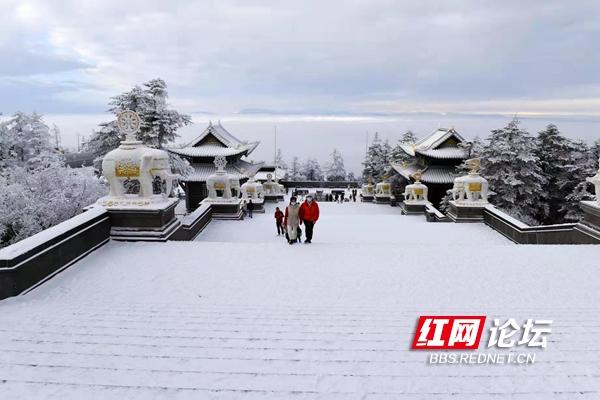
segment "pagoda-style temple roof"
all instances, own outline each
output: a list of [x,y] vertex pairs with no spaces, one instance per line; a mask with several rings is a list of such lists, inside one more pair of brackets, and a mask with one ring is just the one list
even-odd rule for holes
[[459,147],[459,144],[466,141],[457,131],[452,128],[439,128],[429,136],[418,141],[414,144],[401,144],[400,146],[405,153],[411,156],[422,156],[435,159],[455,159],[458,160],[468,158],[468,149]]
[[451,165],[432,165],[424,166],[414,162],[412,163],[391,163],[392,168],[406,179],[410,181],[413,174],[418,171],[422,172],[421,181],[426,184],[452,184],[456,176],[455,166]]
[[211,121],[206,129],[197,137],[184,147],[179,149],[175,148],[169,149],[170,152],[186,157],[207,158],[213,158],[219,155],[227,156],[240,156],[248,155],[257,147],[260,142],[248,142],[239,140],[224,128],[220,123],[213,125]]
[[[263,162],[253,163],[242,160],[238,160],[235,164],[227,164],[225,168],[226,172],[236,179],[246,179],[255,175],[259,169],[263,166]],[[187,182],[205,182],[207,178],[216,172],[216,167],[211,164],[195,164],[193,165],[195,172],[185,176],[183,180]]]

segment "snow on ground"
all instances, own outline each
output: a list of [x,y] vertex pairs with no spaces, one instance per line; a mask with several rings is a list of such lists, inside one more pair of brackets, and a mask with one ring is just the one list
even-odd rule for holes
[[[515,246],[482,224],[427,223],[422,216],[401,216],[398,209],[383,205],[321,203],[322,219],[316,224],[314,243],[289,246],[276,232],[270,204],[267,213],[242,221],[213,221],[195,242],[172,242],[161,244],[111,242],[28,295],[0,302],[0,399],[42,398],[57,399],[347,399],[512,398],[521,399],[582,398],[597,399],[600,391],[599,248],[591,246]],[[553,331],[546,350],[538,352],[534,365],[427,365],[427,353],[408,350],[419,314],[482,314],[488,317],[554,319]]]

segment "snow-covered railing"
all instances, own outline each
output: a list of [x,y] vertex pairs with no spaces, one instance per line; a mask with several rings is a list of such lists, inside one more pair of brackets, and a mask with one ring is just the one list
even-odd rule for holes
[[426,218],[428,222],[450,222],[449,218],[445,215],[439,210],[431,204],[427,204],[425,207],[425,212]]
[[105,243],[109,240],[110,224],[107,212],[101,207],[90,207],[88,210],[66,221],[0,250],[0,299],[16,295],[30,290],[58,273]]
[[212,219],[212,208],[211,204],[203,203],[193,212],[180,218],[182,224],[170,239],[180,241],[188,241],[192,240],[209,224]]
[[493,229],[497,231],[512,241],[519,244],[600,244],[600,232],[579,223],[571,223],[548,225],[531,226],[524,223],[491,205],[485,207],[483,214],[485,223]]

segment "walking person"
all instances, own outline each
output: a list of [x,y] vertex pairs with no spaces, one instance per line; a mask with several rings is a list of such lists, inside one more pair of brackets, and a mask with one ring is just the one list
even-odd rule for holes
[[297,198],[295,196],[291,196],[289,205],[286,207],[284,217],[284,226],[286,227],[288,238],[288,243],[291,245],[297,241],[297,231],[300,223],[299,212],[300,206],[297,202]]
[[249,199],[248,202],[247,206],[249,218],[253,218],[253,211],[255,206],[251,199]]
[[299,211],[299,216],[301,223],[303,222],[305,226],[305,234],[306,238],[305,243],[312,243],[313,231],[315,224],[319,218],[319,208],[318,203],[314,200],[312,195],[306,195],[306,200],[302,204]]
[[283,213],[277,206],[274,215],[275,220],[276,218],[277,234],[278,235],[285,234],[285,229],[283,225],[284,214]]

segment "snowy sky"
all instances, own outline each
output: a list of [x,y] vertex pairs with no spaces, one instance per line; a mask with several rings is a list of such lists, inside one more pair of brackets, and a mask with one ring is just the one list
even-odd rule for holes
[[[0,0],[3,9],[0,15],[0,113],[9,114],[17,110],[38,111],[47,114],[98,114],[105,111],[108,98],[154,77],[161,77],[169,83],[172,106],[179,110],[200,115],[233,115],[259,109],[265,115],[331,115],[343,118],[356,116],[401,115],[408,113],[461,113],[465,115],[532,115],[550,120],[556,116],[590,119],[589,129],[597,133],[600,114],[600,52],[596,51],[600,38],[600,1],[409,1],[366,0],[362,1],[160,1]],[[438,125],[432,121],[430,132]]]

